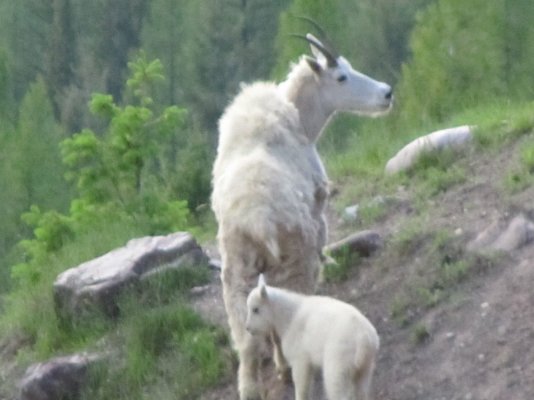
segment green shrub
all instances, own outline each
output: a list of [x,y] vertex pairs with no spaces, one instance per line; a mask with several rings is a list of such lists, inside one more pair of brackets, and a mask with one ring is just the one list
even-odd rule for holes
[[427,341],[430,337],[430,333],[428,329],[424,324],[420,323],[419,322],[412,330],[412,341],[416,344],[421,344]]

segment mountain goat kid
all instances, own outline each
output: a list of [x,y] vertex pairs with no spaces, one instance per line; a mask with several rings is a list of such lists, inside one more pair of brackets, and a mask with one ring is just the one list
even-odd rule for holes
[[253,335],[260,334],[264,335],[274,333],[280,340],[279,346],[276,350],[288,363],[292,370],[292,375],[295,388],[295,400],[308,400],[310,383],[314,368],[322,368],[324,387],[329,400],[368,400],[372,374],[379,345],[379,338],[375,329],[368,319],[353,306],[329,297],[317,296],[308,296],[282,289],[266,286],[261,274],[258,285],[248,296],[246,328]]
[[303,56],[282,83],[257,82],[244,87],[225,111],[219,122],[219,142],[213,170],[212,207],[218,223],[218,245],[222,260],[223,297],[234,344],[239,356],[238,384],[241,400],[255,400],[261,398],[257,380],[261,354],[260,339],[252,337],[245,329],[247,295],[255,285],[259,274],[263,272],[272,284],[310,295],[315,290],[327,235],[324,213],[328,196],[328,179],[316,149],[316,143],[328,121],[338,110],[373,115],[388,112],[392,102],[392,91],[389,85],[374,80],[354,70],[346,59],[308,33],[305,37],[315,57]]

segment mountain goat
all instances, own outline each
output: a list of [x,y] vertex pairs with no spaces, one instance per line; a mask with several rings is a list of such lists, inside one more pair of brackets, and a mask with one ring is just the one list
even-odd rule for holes
[[327,236],[324,212],[328,196],[327,174],[316,150],[316,143],[328,121],[338,111],[374,115],[387,112],[392,105],[392,90],[389,85],[374,80],[354,70],[346,59],[312,35],[308,34],[304,38],[309,42],[314,57],[302,56],[283,83],[258,82],[245,86],[226,109],[219,122],[219,141],[212,179],[212,207],[218,223],[217,239],[222,261],[223,297],[233,341],[239,356],[238,384],[241,400],[255,400],[260,398],[257,378],[260,355],[258,338],[254,338],[245,330],[246,298],[261,272],[275,285],[308,294],[314,291],[321,263],[322,251]]
[[308,400],[312,373],[315,368],[321,368],[326,393],[329,400],[367,400],[369,395],[371,380],[379,345],[379,338],[375,329],[368,319],[353,306],[329,297],[317,296],[308,296],[282,289],[266,286],[261,274],[258,285],[249,295],[247,302],[247,310],[246,329],[253,335],[274,333],[279,339],[277,352],[281,358],[285,357],[291,369],[295,390],[295,400]]

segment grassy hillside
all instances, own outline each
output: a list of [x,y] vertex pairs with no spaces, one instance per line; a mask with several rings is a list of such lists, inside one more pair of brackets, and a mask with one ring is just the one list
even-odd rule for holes
[[[326,281],[319,289],[321,293],[341,299],[359,307],[376,326],[381,337],[381,348],[375,376],[373,399],[421,400],[430,398],[491,399],[532,397],[532,361],[534,354],[528,343],[532,335],[531,323],[534,301],[530,283],[534,275],[534,245],[532,241],[512,251],[472,250],[468,244],[495,224],[503,231],[511,220],[519,214],[534,221],[534,103],[481,106],[455,116],[445,123],[404,132],[387,131],[388,121],[371,121],[354,137],[344,153],[329,153],[327,159],[328,169],[336,191],[329,212],[330,240],[334,241],[359,230],[372,229],[384,238],[384,247],[371,258],[345,257],[326,269]],[[393,176],[385,176],[383,171],[387,159],[411,139],[432,130],[462,124],[476,125],[473,142],[460,152],[442,152],[425,156],[408,172]],[[235,382],[231,381],[203,394],[202,399],[236,398]],[[348,221],[343,215],[344,208],[354,204],[360,205],[358,219]],[[285,387],[285,398],[292,399],[291,387]]]
[[[216,120],[242,80],[264,79],[273,74],[284,77],[289,60],[308,50],[304,42],[287,40],[289,36],[312,28],[295,22],[294,14],[316,17],[354,67],[395,86],[396,104],[391,114],[377,119],[340,115],[320,139],[320,150],[333,187],[328,213],[331,242],[361,229],[376,229],[386,241],[383,249],[372,259],[346,258],[326,271],[327,281],[320,291],[359,305],[376,324],[384,342],[377,372],[377,399],[465,398],[470,399],[532,398],[534,354],[524,343],[532,343],[530,324],[534,300],[524,287],[532,277],[533,244],[511,253],[470,251],[466,245],[492,224],[500,228],[518,214],[534,220],[534,112],[532,0],[502,1],[414,0],[352,1],[283,0],[271,2],[187,2],[153,0],[124,14],[119,3],[108,0],[89,6],[80,1],[42,4],[33,0],[14,2],[0,0],[0,82],[0,165],[1,200],[0,263],[0,399],[15,399],[17,382],[29,365],[52,357],[85,350],[112,351],[111,367],[96,366],[83,399],[225,399],[235,397],[235,355],[231,352],[225,327],[212,322],[224,319],[217,276],[189,270],[148,287],[143,297],[126,294],[121,300],[121,318],[111,320],[97,313],[82,322],[66,324],[55,315],[52,285],[58,273],[122,245],[132,238],[188,229],[205,246],[213,247],[216,225],[209,208],[210,174],[216,140]],[[434,130],[467,124],[475,127],[473,143],[459,151],[444,151],[424,156],[410,171],[388,176],[383,173],[387,161],[408,142]],[[208,283],[213,291],[200,316],[192,310],[190,288]],[[131,30],[122,40],[108,41],[108,27]],[[344,218],[345,207],[358,205],[357,219]],[[495,331],[500,336],[497,344],[486,337]],[[57,82],[63,72],[67,81]]]
[[[466,301],[470,289],[486,276],[502,270],[508,259],[498,254],[471,254],[465,250],[465,235],[476,235],[472,228],[484,229],[480,216],[520,209],[527,213],[533,213],[531,198],[534,182],[534,104],[498,105],[477,108],[456,116],[445,124],[398,132],[391,129],[388,119],[367,121],[348,138],[350,144],[343,153],[328,150],[326,160],[328,170],[337,194],[332,200],[330,211],[331,241],[361,229],[377,229],[386,239],[385,249],[371,261],[353,260],[340,267],[344,270],[327,274],[328,280],[323,289],[330,295],[356,303],[372,315],[380,328],[382,319],[393,321],[393,325],[387,324],[386,348],[396,346],[393,340],[409,341],[415,345],[426,342],[432,334],[433,326],[424,320],[427,314]],[[2,360],[0,368],[7,379],[0,383],[2,398],[11,398],[15,392],[14,382],[26,366],[36,361],[85,349],[114,349],[113,368],[96,369],[92,376],[93,384],[84,398],[100,399],[197,398],[211,387],[230,381],[232,358],[226,332],[205,322],[189,308],[187,292],[190,287],[208,282],[217,283],[217,277],[191,273],[152,287],[142,299],[126,296],[122,302],[123,315],[118,321],[110,321],[100,316],[73,326],[64,326],[54,315],[51,286],[59,272],[122,244],[130,238],[141,234],[135,227],[121,223],[86,233],[45,261],[50,267],[43,271],[32,290],[15,290],[7,299],[0,325]],[[410,140],[431,129],[461,124],[477,125],[474,144],[460,153],[443,152],[425,157],[411,171],[393,176],[385,176],[383,170],[388,158]],[[342,210],[352,204],[360,204],[358,220],[351,222],[343,221]],[[213,243],[214,231],[204,232],[205,243]],[[485,185],[488,181],[491,185],[491,197]],[[326,135],[336,135],[331,129]]]

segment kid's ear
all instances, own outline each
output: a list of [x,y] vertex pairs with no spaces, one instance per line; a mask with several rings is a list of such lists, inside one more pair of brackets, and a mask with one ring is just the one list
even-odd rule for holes
[[317,60],[311,57],[306,56],[305,59],[308,64],[315,74],[319,75],[321,74],[323,69]]
[[262,299],[267,299],[267,295],[266,284],[265,286],[264,284],[260,286],[260,295]]
[[260,274],[258,280],[258,286],[260,289],[260,294],[262,299],[266,299],[267,298],[266,283],[265,278],[263,274]]

